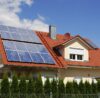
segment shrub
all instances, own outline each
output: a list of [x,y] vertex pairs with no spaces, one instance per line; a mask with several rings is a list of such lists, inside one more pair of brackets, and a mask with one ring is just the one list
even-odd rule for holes
[[19,89],[20,97],[24,98],[23,97],[25,98],[26,96],[26,88],[27,90],[26,85],[26,80],[24,74],[23,74],[20,79],[19,85]]
[[79,90],[78,85],[76,81],[73,81],[73,93],[75,94],[79,94]]
[[79,84],[79,90],[80,94],[85,94],[85,86],[82,80],[81,80]]
[[59,80],[58,85],[58,90],[59,98],[60,98],[64,95],[62,94],[65,94],[65,86],[63,82],[63,80]]
[[27,94],[32,94],[36,91],[34,91],[35,89],[34,85],[35,87],[35,83],[33,79],[31,78],[30,78],[28,83],[27,84]]
[[84,85],[85,85],[85,94],[91,94],[92,93],[92,89],[91,85],[87,80]]
[[41,76],[40,73],[36,81],[35,82],[35,93],[38,94],[42,94],[43,92],[43,85]]
[[74,90],[73,92],[73,83],[71,82],[67,82],[66,85],[66,94],[73,94]]
[[57,80],[53,79],[51,82],[51,91],[53,95],[53,98],[57,98]]
[[1,94],[2,98],[9,98],[10,90],[10,83],[9,82],[7,73],[5,73],[3,77],[3,80],[1,82]]
[[44,93],[48,95],[50,95],[51,89],[51,85],[49,79],[50,78],[47,78],[44,85]]
[[15,98],[19,97],[18,96],[19,91],[18,80],[17,76],[14,72],[13,78],[12,76],[12,81],[10,89],[11,93],[11,95]]

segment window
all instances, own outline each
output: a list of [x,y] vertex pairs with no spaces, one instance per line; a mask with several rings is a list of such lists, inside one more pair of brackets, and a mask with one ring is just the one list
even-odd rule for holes
[[75,59],[75,54],[70,54],[70,59],[76,60]]
[[82,61],[83,59],[83,55],[74,54],[70,54],[70,58],[71,60]]
[[69,58],[70,60],[79,61],[83,61],[84,59],[84,49],[76,48],[74,48],[70,47],[69,50]]
[[77,55],[77,60],[83,60],[83,55]]

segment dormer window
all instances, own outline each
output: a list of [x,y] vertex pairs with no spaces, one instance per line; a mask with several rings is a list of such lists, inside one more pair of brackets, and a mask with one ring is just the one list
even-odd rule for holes
[[74,48],[70,47],[69,50],[69,59],[75,61],[83,61],[84,59],[84,50],[79,48]]
[[77,55],[77,60],[83,60],[83,55]]
[[79,61],[83,60],[83,55],[74,54],[70,54],[70,60],[74,60]]
[[70,54],[70,59],[75,60],[76,58],[75,59],[75,54]]

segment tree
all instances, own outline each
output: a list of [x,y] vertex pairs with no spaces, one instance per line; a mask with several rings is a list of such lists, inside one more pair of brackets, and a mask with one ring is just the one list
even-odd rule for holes
[[17,75],[14,73],[12,80],[11,86],[10,91],[11,89],[11,94],[14,98],[18,98],[19,88]]
[[27,90],[28,98],[34,98],[35,86],[35,82],[32,77],[31,75],[29,78],[29,80],[27,84]]
[[35,82],[35,93],[38,94],[42,94],[43,92],[43,85],[41,76],[40,73],[36,81]]
[[10,83],[9,82],[7,73],[5,73],[3,77],[3,80],[1,82],[1,92],[2,98],[9,98],[10,90]]
[[97,92],[100,93],[100,80],[98,80],[97,83]]
[[79,84],[79,90],[80,94],[85,94],[85,86],[82,80],[81,80]]
[[91,84],[87,81],[86,80],[84,86],[85,84],[85,94],[91,94],[92,93],[92,89]]
[[63,80],[59,80],[58,85],[58,90],[59,98],[61,98],[61,95],[62,97],[64,93],[65,95],[65,86],[63,82]]
[[78,94],[79,92],[79,90],[78,85],[76,81],[73,81],[73,92],[74,94]]
[[93,80],[91,85],[92,89],[92,94],[96,94],[97,92],[97,85],[96,82],[95,84]]
[[53,98],[57,98],[57,80],[53,79],[51,82],[51,91],[53,95]]
[[19,86],[20,97],[24,98],[23,97],[25,98],[26,96],[26,89],[27,91],[26,84],[27,86],[26,81],[24,73],[21,77],[20,81]]
[[71,82],[67,82],[66,85],[66,94],[73,94],[74,93],[73,88],[73,83]]
[[48,95],[50,95],[51,89],[51,85],[49,79],[50,78],[47,78],[44,85],[44,93]]

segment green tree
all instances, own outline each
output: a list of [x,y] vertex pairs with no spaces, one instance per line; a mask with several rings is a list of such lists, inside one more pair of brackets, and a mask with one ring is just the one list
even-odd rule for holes
[[7,73],[5,73],[1,82],[1,94],[2,98],[9,98],[10,92],[10,83],[9,82]]
[[97,92],[97,85],[96,82],[95,84],[93,80],[91,85],[92,89],[92,94],[96,94]]
[[66,85],[66,94],[73,94],[74,92],[73,86],[73,82],[67,82]]
[[51,91],[53,95],[53,98],[57,98],[57,80],[53,79],[51,82]]
[[31,75],[29,78],[29,80],[27,84],[27,90],[28,98],[33,98],[34,97],[35,87],[35,82],[32,77]]
[[100,80],[98,80],[97,83],[97,92],[100,93]]
[[44,85],[44,93],[48,95],[50,95],[51,89],[51,85],[49,79],[50,78],[47,78]]
[[35,82],[35,93],[38,94],[38,95],[43,93],[43,85],[41,76],[40,73],[36,81]]
[[80,94],[85,94],[85,86],[82,80],[81,80],[79,84],[79,90]]
[[20,79],[19,86],[20,97],[24,98],[23,97],[25,98],[26,96],[26,90],[27,92],[26,84],[27,86],[26,82],[25,75],[23,74]]
[[92,89],[91,84],[87,81],[86,80],[84,86],[85,84],[85,94],[91,94],[92,93]]
[[60,79],[58,82],[58,90],[59,98],[63,97],[63,96],[65,93],[65,86],[63,82],[64,81]]
[[78,85],[76,81],[73,81],[73,92],[74,94],[78,94],[79,93],[79,89]]
[[13,78],[12,76],[12,81],[10,91],[11,89],[11,94],[13,97],[14,98],[18,98],[19,90],[18,79],[16,74],[14,72]]

